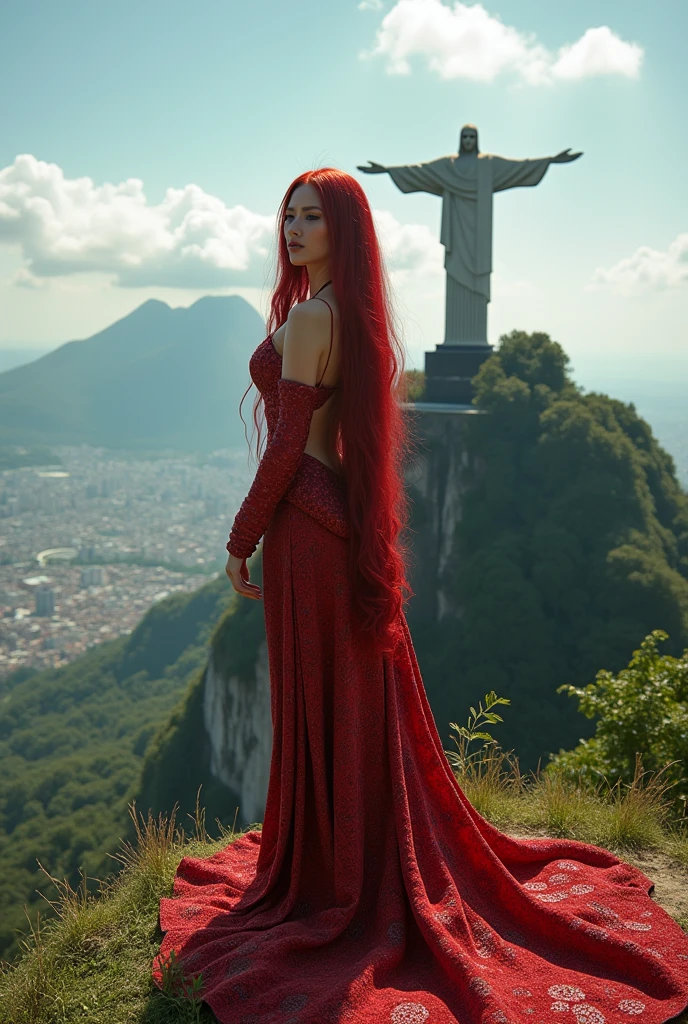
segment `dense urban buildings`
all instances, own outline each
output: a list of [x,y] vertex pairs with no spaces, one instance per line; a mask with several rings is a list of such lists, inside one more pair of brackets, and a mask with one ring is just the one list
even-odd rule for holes
[[56,466],[25,466],[0,472],[0,680],[21,667],[43,668],[67,663],[95,644],[131,631],[154,602],[172,592],[193,590],[225,568],[225,545],[233,516],[250,483],[252,468],[245,452],[140,457],[82,446],[54,448]]

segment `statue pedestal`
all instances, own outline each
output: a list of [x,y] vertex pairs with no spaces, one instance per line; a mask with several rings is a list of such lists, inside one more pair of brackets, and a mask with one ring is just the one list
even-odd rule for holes
[[425,360],[426,389],[423,399],[426,403],[449,403],[463,405],[471,403],[473,396],[471,381],[484,361],[494,352],[494,346],[486,344],[469,344],[453,345],[442,344],[437,345],[434,352],[426,351]]

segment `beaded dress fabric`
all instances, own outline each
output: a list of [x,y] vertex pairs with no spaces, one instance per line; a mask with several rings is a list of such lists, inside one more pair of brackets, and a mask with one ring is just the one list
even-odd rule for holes
[[492,826],[471,806],[450,769],[426,696],[407,623],[401,614],[394,653],[374,656],[356,640],[349,613],[345,481],[304,449],[312,414],[335,390],[281,379],[281,358],[268,337],[257,347],[248,366],[264,398],[269,440],[248,497],[236,517],[228,547],[234,554],[250,554],[263,535],[263,598],[270,671],[273,749],[263,826],[245,833],[208,859],[185,857],[178,864],[172,897],[160,900],[161,948],[153,963],[153,980],[161,985],[161,964],[174,950],[187,978],[201,977],[202,997],[222,1024],[623,1024],[662,1024],[688,1005],[688,935],[649,895],[653,883],[643,872],[595,846],[564,839],[512,839]]

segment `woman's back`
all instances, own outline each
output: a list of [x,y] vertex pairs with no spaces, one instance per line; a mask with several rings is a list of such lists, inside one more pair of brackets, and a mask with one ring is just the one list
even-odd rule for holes
[[[329,309],[328,317],[330,321],[329,334],[329,341],[324,344],[319,359],[317,377],[318,384],[324,387],[338,387],[340,383],[340,365],[341,359],[338,303],[334,295],[327,294],[307,300],[300,305],[321,305],[321,300]],[[343,475],[343,468],[334,444],[332,427],[335,405],[334,396],[313,412],[312,420],[305,451],[322,462],[339,475]],[[279,355],[283,356],[286,322],[276,330],[272,337],[273,346]]]

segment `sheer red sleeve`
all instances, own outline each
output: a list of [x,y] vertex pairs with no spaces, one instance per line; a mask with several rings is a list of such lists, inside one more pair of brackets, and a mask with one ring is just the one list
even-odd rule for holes
[[295,475],[308,438],[313,412],[320,403],[323,389],[281,377],[278,382],[279,410],[277,422],[267,445],[248,493],[235,517],[226,548],[230,554],[240,558],[248,558],[255,550],[268,525],[278,503],[284,495]]

